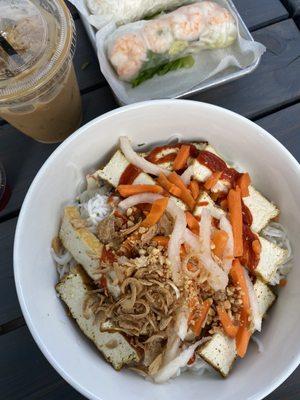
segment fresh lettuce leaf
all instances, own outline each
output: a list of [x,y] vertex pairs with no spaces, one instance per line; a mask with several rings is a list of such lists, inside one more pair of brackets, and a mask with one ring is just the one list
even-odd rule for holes
[[168,73],[168,72],[177,70],[183,68],[191,68],[195,62],[194,58],[190,55],[182,57],[175,60],[169,61],[154,67],[143,69],[136,78],[134,78],[131,82],[132,87],[134,88],[138,86],[147,80],[151,79],[156,75],[162,76]]

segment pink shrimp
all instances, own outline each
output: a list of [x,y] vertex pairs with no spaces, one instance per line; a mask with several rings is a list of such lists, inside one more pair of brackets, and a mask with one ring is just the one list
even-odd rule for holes
[[129,81],[135,77],[139,72],[147,58],[147,49],[145,43],[141,37],[134,33],[129,33],[123,35],[116,39],[112,47],[109,51],[109,57],[110,61],[114,67],[120,79],[125,81]]

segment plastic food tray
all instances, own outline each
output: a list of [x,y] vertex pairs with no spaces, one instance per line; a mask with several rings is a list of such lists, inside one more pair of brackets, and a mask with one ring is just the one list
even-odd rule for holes
[[[176,98],[181,98],[193,95],[203,91],[240,78],[252,72],[256,69],[259,64],[261,57],[259,57],[255,62],[246,68],[235,71],[226,70],[217,75],[202,82],[188,91],[175,97]],[[231,0],[227,0],[227,2],[236,14],[239,24],[242,36],[248,40],[254,41],[252,36],[236,8],[234,4]],[[94,27],[90,25],[86,17],[81,13],[81,18],[94,49],[97,54],[96,41],[96,31]]]

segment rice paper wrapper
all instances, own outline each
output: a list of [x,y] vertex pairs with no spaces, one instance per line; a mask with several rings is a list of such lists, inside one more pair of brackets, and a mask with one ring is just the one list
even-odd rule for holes
[[146,16],[150,16],[155,14],[158,12],[181,6],[181,5],[190,3],[194,0],[69,0],[78,10],[82,14],[86,17],[90,24],[94,26],[98,30],[112,22],[116,23],[116,25],[120,25],[139,20]]
[[224,0],[217,0],[214,2],[228,9],[235,19],[237,26],[238,35],[236,41],[228,47],[220,49],[205,49],[193,54],[195,62],[191,68],[179,69],[168,73],[162,76],[155,76],[138,86],[133,88],[131,84],[120,80],[114,70],[107,57],[107,50],[110,45],[113,35],[123,33],[129,33],[144,26],[148,21],[140,21],[128,24],[118,28],[113,22],[109,24],[99,31],[96,36],[96,41],[101,71],[107,80],[119,102],[123,105],[151,99],[172,98],[181,97],[194,90],[202,83],[207,80],[212,81],[214,77],[225,76],[232,72],[244,69],[256,63],[266,49],[262,44],[246,39],[246,32],[243,26],[240,25],[235,12],[229,4]]

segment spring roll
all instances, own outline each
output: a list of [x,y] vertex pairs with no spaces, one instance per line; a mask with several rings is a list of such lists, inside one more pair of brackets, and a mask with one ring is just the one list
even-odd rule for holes
[[112,21],[119,25],[121,25],[142,19],[145,17],[150,17],[160,12],[172,9],[191,2],[193,0],[87,0],[87,6],[92,15],[89,17],[90,23],[98,29],[102,28],[103,26]]
[[215,49],[229,47],[237,39],[237,28],[234,18],[228,10],[213,2],[205,1],[181,7],[174,11],[160,16],[152,20],[146,21],[141,21],[120,27],[108,37],[106,46],[108,58],[120,80],[131,83],[134,88],[146,80],[152,78],[155,74],[162,75],[180,68],[189,68],[193,66],[194,62],[193,54],[205,49]]

